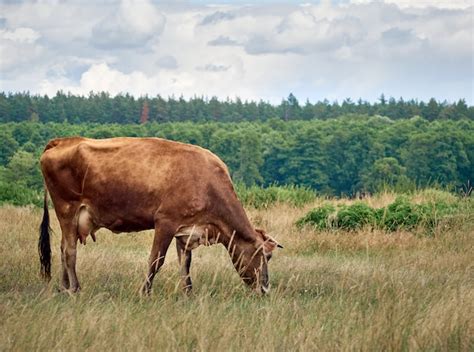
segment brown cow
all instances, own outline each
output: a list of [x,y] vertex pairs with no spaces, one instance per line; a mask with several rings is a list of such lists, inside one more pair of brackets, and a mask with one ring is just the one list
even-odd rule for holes
[[51,279],[51,257],[47,195],[49,191],[61,228],[62,287],[75,292],[81,289],[76,275],[76,246],[78,241],[85,244],[89,234],[95,242],[95,232],[100,228],[106,228],[116,233],[154,229],[155,233],[149,261],[148,275],[142,291],[149,294],[154,276],[163,264],[168,247],[175,236],[185,291],[191,289],[189,270],[191,259],[191,250],[202,244],[206,245],[221,243],[227,248],[233,263],[245,283],[263,292],[269,289],[267,264],[272,252],[278,243],[263,231],[252,227],[236,195],[226,165],[215,155],[204,148],[156,138],[117,138],[98,140],[77,137],[56,139],[49,142],[41,157],[41,167],[45,182],[44,214],[40,230],[39,249],[42,272],[46,279]]

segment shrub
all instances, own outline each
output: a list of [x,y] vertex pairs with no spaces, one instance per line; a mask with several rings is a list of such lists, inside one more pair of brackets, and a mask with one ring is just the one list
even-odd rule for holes
[[408,229],[408,230],[412,229],[417,225],[418,225],[421,219],[421,214],[417,211],[416,206],[412,204],[404,197],[398,197],[395,201],[386,208],[380,221],[379,226],[389,231],[394,231],[401,228]]
[[24,186],[20,184],[9,183],[5,182],[0,182],[0,205],[5,203],[15,205],[28,205],[32,204],[37,206],[41,206],[43,198],[40,192]]
[[365,203],[362,202],[358,202],[348,206],[343,206],[338,210],[336,218],[336,223],[338,228],[349,230],[354,230],[362,227],[366,225],[374,225],[376,222],[376,211]]
[[311,225],[318,229],[323,229],[332,227],[331,215],[335,213],[335,207],[329,204],[314,209],[309,212],[302,218],[297,221],[296,226],[301,227],[305,225]]
[[444,194],[442,199],[449,199],[450,203],[440,200],[436,202],[427,202],[419,204],[414,204],[404,197],[398,197],[395,202],[389,205],[380,221],[379,225],[386,230],[391,231],[399,229],[405,229],[410,230],[420,226],[430,231],[434,229],[438,224],[440,220],[454,214],[458,211],[458,203],[454,203],[453,199],[447,198]]
[[346,230],[355,230],[368,225],[391,232],[401,229],[409,230],[413,230],[420,227],[430,232],[439,224],[441,220],[455,219],[455,215],[459,213],[461,209],[459,203],[448,203],[441,201],[436,203],[432,202],[417,204],[412,203],[407,197],[400,196],[392,203],[386,207],[377,209],[371,207],[365,203],[358,202],[348,206],[342,206],[337,210],[331,205],[326,205],[313,209],[302,218],[297,221],[296,225],[300,227],[306,224],[313,225],[316,229],[334,228],[338,228]]

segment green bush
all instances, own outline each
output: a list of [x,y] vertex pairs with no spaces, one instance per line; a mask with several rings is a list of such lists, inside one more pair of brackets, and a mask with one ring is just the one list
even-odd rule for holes
[[330,204],[326,204],[322,206],[314,209],[307,213],[303,218],[299,219],[296,223],[298,227],[302,227],[304,225],[309,224],[313,226],[318,229],[323,229],[332,227],[331,215],[335,213],[336,211],[335,207]]
[[331,205],[327,204],[312,210],[296,222],[296,226],[310,225],[318,229],[335,228],[346,230],[355,230],[366,226],[370,226],[392,232],[400,229],[409,230],[414,230],[417,228],[423,228],[430,232],[439,224],[441,220],[452,218],[461,211],[459,202],[453,202],[449,203],[442,201],[436,202],[427,202],[419,204],[415,204],[406,197],[397,197],[395,201],[386,207],[377,209],[371,207],[365,203],[358,202],[348,206],[344,205],[337,210]]
[[43,195],[39,192],[30,188],[28,188],[20,184],[10,183],[4,182],[0,182],[0,204],[9,204],[21,206],[24,205],[31,205],[42,206]]
[[394,231],[402,228],[410,230],[417,226],[421,221],[422,216],[420,210],[417,206],[411,203],[404,197],[398,197],[395,201],[386,208],[380,221],[379,226],[389,231]]
[[389,205],[383,215],[379,220],[379,226],[388,231],[394,231],[398,229],[402,229],[411,230],[419,226],[423,227],[430,231],[436,227],[440,220],[454,214],[458,209],[458,203],[454,203],[450,198],[451,204],[444,201],[432,202],[432,201],[419,204],[413,204],[405,197],[398,197],[395,202]]
[[336,227],[348,230],[353,230],[358,229],[366,225],[374,225],[376,222],[376,211],[365,203],[358,202],[348,206],[343,206],[338,210],[336,218]]

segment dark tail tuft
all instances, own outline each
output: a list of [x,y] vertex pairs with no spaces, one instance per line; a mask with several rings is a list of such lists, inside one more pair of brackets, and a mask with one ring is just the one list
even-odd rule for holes
[[39,257],[41,265],[41,276],[48,282],[51,278],[51,256],[50,233],[50,223],[48,205],[48,201],[47,197],[48,193],[46,186],[44,189],[45,193],[44,195],[43,218],[40,227],[40,234],[38,243],[38,247]]

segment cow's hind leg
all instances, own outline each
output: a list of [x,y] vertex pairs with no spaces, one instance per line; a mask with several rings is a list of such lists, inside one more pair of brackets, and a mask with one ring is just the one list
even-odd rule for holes
[[61,248],[61,256],[62,270],[61,283],[62,289],[68,290],[70,286],[69,278],[67,270],[66,261],[66,253],[65,255],[66,242],[64,236],[62,236],[61,245],[60,250]]
[[62,286],[67,289],[73,292],[76,292],[80,290],[80,285],[77,278],[76,269],[77,237],[77,230],[72,218],[70,219],[59,219],[62,233],[61,248],[61,260],[63,268],[62,277]]
[[142,294],[149,294],[151,290],[152,284],[154,277],[163,264],[164,264],[166,253],[173,238],[176,227],[169,222],[161,221],[157,221],[155,225],[155,232],[154,239],[148,265],[148,272],[146,280],[142,288]]
[[181,240],[177,238],[176,243],[177,250],[180,267],[180,272],[184,291],[187,293],[191,292],[192,288],[192,281],[190,275],[190,267],[192,258],[192,254],[191,250],[186,248],[187,246]]

